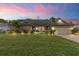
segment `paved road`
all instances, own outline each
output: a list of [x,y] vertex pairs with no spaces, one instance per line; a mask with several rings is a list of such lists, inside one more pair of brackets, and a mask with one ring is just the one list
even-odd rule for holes
[[79,35],[75,35],[69,34],[71,35],[57,35],[62,37],[64,38],[67,38],[68,39],[79,43]]

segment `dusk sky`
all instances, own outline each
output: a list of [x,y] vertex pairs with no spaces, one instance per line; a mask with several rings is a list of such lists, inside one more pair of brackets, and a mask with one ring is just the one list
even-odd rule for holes
[[57,18],[70,19],[79,19],[79,4],[75,3],[68,3],[70,4],[66,3],[34,3],[36,4],[32,3],[15,3],[17,4],[12,3],[8,4],[10,3],[3,3],[5,4],[1,3],[0,4],[0,18],[9,19],[18,19],[33,18],[37,18],[38,17],[44,19],[52,17],[52,16]]

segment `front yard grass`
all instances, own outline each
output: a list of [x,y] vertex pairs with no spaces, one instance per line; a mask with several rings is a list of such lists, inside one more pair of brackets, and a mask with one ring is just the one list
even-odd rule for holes
[[79,55],[79,44],[75,42],[68,40],[67,39],[56,36],[48,36],[47,34],[43,34],[31,35],[23,34],[25,35],[16,34],[18,35],[4,34],[0,34],[0,55],[5,56],[61,56],[65,55],[69,56],[67,55],[71,56],[75,55],[75,56]]

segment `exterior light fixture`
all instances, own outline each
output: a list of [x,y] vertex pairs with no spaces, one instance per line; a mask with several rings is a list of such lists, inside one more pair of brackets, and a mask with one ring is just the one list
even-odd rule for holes
[[37,26],[36,29],[37,30],[38,30]]
[[59,21],[58,19],[58,23],[62,23],[64,22],[60,19]]
[[52,27],[50,33],[50,35],[51,33],[53,37],[54,35],[56,30],[55,27]]
[[55,30],[55,27],[50,28],[53,30]]

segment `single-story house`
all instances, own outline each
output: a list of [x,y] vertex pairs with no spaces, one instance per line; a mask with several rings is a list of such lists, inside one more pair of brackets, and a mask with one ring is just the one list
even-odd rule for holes
[[71,34],[71,32],[70,28],[73,26],[75,26],[70,22],[68,22],[60,19],[55,22],[54,22],[50,20],[39,20],[41,19],[35,20],[29,20],[31,19],[21,20],[22,19],[18,20],[20,22],[21,26],[21,28],[25,30],[30,32],[30,31],[34,30],[41,31],[49,30],[52,29],[50,30],[56,29],[56,32],[54,33],[59,34]]

